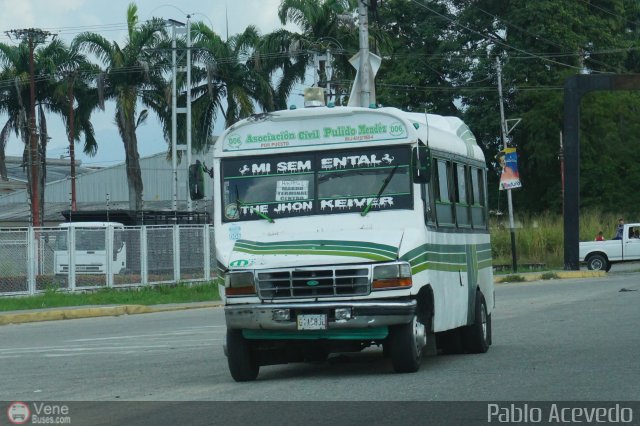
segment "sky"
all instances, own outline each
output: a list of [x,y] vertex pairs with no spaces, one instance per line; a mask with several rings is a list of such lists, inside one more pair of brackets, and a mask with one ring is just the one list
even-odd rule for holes
[[[0,0],[0,41],[4,43],[18,43],[9,38],[5,32],[14,29],[37,28],[51,32],[69,43],[76,34],[86,31],[96,32],[111,40],[125,42],[126,11],[131,0],[112,0],[108,1],[86,0]],[[225,15],[228,16],[228,35],[241,33],[248,25],[254,25],[264,34],[282,26],[276,13],[281,0],[179,0],[159,0],[137,0],[139,21],[155,17],[185,22],[188,14],[193,22],[204,21],[223,37],[227,34]],[[113,119],[113,107],[109,101],[104,112],[96,112],[92,119],[98,143],[98,153],[93,158],[84,155],[80,144],[76,143],[76,158],[82,161],[82,165],[114,165],[124,161],[124,148]],[[143,157],[160,152],[166,152],[167,146],[156,118],[151,116],[138,131],[139,155]],[[48,158],[58,158],[68,153],[68,139],[60,118],[48,115],[47,122],[50,138],[47,154]],[[23,144],[13,136],[8,143],[5,155],[22,156]],[[216,136],[222,132],[222,125],[216,125]],[[4,124],[6,117],[0,116],[0,125]],[[295,26],[287,26],[288,30],[297,31]]]

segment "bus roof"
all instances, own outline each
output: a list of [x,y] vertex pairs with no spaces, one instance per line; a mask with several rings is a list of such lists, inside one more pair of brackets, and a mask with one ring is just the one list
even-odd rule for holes
[[396,108],[326,107],[313,107],[258,114],[238,122],[228,128],[220,137],[214,147],[214,157],[232,157],[263,154],[272,154],[284,151],[291,152],[346,148],[351,146],[356,147],[413,143],[419,139],[432,148],[442,151],[461,155],[484,161],[484,156],[470,130],[463,121],[456,117],[448,117],[431,114],[405,112]]

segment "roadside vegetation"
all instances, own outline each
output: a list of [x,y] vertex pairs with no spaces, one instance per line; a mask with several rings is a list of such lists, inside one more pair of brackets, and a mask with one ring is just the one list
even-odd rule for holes
[[[516,251],[519,268],[518,272],[526,272],[538,270],[544,270],[561,269],[563,265],[564,250],[563,239],[563,215],[546,213],[538,215],[527,215],[519,216],[516,220]],[[613,236],[619,216],[611,213],[604,213],[598,211],[580,212],[580,241],[593,241],[598,231],[603,231],[605,238],[609,239]],[[498,219],[492,218],[490,225],[493,261],[493,265],[511,265],[511,243],[508,219],[505,214]],[[640,219],[629,217],[627,222]],[[527,265],[532,265],[528,269]]]
[[220,299],[217,284],[211,282],[202,284],[159,285],[141,288],[116,289],[108,288],[80,293],[69,293],[50,287],[42,293],[32,296],[0,298],[0,311],[50,308],[70,306],[103,305],[114,305],[127,304],[150,305],[173,303],[216,301]]

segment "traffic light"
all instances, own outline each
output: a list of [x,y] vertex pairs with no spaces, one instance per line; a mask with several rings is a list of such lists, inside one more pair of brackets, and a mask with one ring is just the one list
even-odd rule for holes
[[202,165],[198,159],[196,163],[189,166],[189,188],[190,196],[191,200],[199,200],[205,197],[204,177],[204,170]]

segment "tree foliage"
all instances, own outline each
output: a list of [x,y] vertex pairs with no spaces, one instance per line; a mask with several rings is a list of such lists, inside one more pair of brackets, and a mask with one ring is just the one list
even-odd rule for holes
[[[503,70],[504,103],[506,118],[521,118],[523,122],[510,133],[511,144],[518,148],[520,172],[523,188],[513,191],[516,209],[532,212],[561,211],[560,136],[563,120],[563,86],[567,77],[580,73],[640,73],[640,45],[638,40],[640,21],[640,4],[632,0],[535,0],[390,0],[382,3],[379,24],[392,35],[393,48],[378,80],[386,104],[409,109],[426,109],[435,113],[460,115],[472,129],[493,168],[489,183],[490,202],[493,209],[506,210],[505,197],[497,190],[499,170],[492,158],[502,147],[497,86],[496,57],[500,58]],[[635,201],[640,190],[640,181],[631,178],[640,172],[633,152],[640,141],[635,113],[640,107],[640,97],[638,93],[613,92],[590,95],[584,98],[581,105],[581,207],[595,207],[606,211],[637,212]]]

